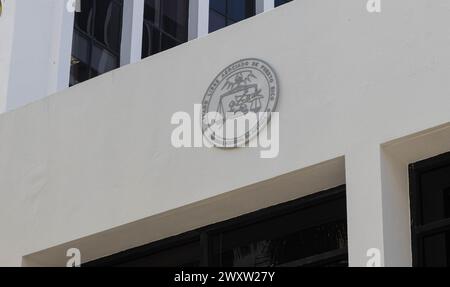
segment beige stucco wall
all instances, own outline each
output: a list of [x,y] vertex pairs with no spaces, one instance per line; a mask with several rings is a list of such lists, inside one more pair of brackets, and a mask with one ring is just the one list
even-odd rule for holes
[[[365,265],[367,248],[381,248],[385,265],[410,265],[407,186],[396,185],[401,195],[395,200],[383,202],[391,193],[392,180],[385,182],[385,159],[381,156],[384,144],[449,122],[450,60],[449,1],[402,0],[384,1],[382,14],[368,14],[364,0],[298,0],[284,6],[129,66],[124,67],[20,109],[0,116],[0,265],[21,265],[23,256],[34,254],[26,264],[63,264],[63,250],[52,247],[81,244],[85,261],[233,216],[261,207],[347,182],[350,265]],[[275,159],[259,159],[259,149],[174,149],[170,143],[172,114],[177,111],[192,112],[194,103],[200,103],[209,84],[220,70],[237,60],[249,57],[262,58],[277,70],[281,86],[281,96],[278,107],[280,114],[280,155]],[[431,141],[428,146],[438,146],[422,156],[446,150],[445,141]],[[397,218],[398,228],[390,228],[387,215]],[[400,171],[397,177],[403,183],[407,176]]]

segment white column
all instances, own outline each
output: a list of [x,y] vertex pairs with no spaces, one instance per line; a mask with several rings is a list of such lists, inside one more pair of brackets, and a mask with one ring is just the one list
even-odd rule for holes
[[363,145],[354,149],[346,157],[347,205],[348,239],[349,253],[349,265],[355,267],[364,267],[373,256],[368,256],[367,252],[371,249],[378,249],[380,253],[380,265],[392,267],[401,266],[411,266],[411,245],[409,212],[408,177],[407,165],[398,160],[392,155],[387,153],[377,145]]
[[[74,18],[75,12],[71,12],[67,10],[67,3],[64,1],[58,1],[55,12],[55,17],[54,34],[57,41],[53,47],[52,56],[55,65],[53,65],[50,73],[56,77],[50,77],[49,94],[60,91],[69,87],[70,72],[72,49]],[[76,11],[80,11],[80,2],[76,2]],[[60,11],[64,11],[61,14]]]
[[209,33],[209,0],[189,0],[189,14],[188,40],[191,40],[205,36]]
[[[384,245],[384,260],[385,266],[391,267],[412,267],[411,227],[409,193],[409,184],[408,163],[397,154],[382,148],[381,153],[382,200],[383,202],[383,223]],[[410,146],[405,146],[405,149],[410,149]]]
[[137,62],[141,59],[142,49],[143,20],[144,16],[144,0],[124,0],[123,21],[122,33],[121,54],[121,66]]
[[3,9],[2,14],[0,17],[0,33],[1,37],[0,46],[0,113],[6,112],[7,106],[7,99],[9,83],[12,51],[13,43],[15,13],[16,1],[9,1],[4,3],[3,4]]
[[41,0],[37,1],[21,0],[4,2],[3,14],[0,19],[2,41],[0,41],[0,59],[1,63],[0,80],[0,112],[2,111],[14,109],[45,97],[67,87],[69,82],[69,75],[74,13],[68,11],[66,1]]
[[270,10],[274,8],[274,0],[256,0],[256,14],[262,13]]
[[367,251],[374,248],[380,250],[380,264],[384,267],[384,258],[383,253],[384,249],[383,228],[382,192],[381,177],[380,151],[378,146],[364,146],[353,149],[346,157],[347,209],[348,239],[349,265],[353,267],[364,267],[370,258],[367,255]]

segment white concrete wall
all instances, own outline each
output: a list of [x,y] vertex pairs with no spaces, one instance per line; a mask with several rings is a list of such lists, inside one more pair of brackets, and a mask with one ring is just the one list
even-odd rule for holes
[[69,13],[66,8],[66,1],[52,0],[42,0],[36,1],[22,0],[6,1],[3,15],[0,19],[2,40],[0,44],[0,58],[2,62],[0,78],[0,111],[11,110],[42,98],[68,87],[73,24],[73,13]]
[[9,83],[10,69],[11,57],[13,38],[14,25],[16,1],[9,1],[4,3],[3,4],[3,12],[0,18],[0,33],[2,41],[0,41],[0,113],[6,111],[7,99],[7,95]]
[[[411,266],[409,238],[409,211],[407,202],[406,165],[411,161],[450,149],[448,126],[430,132],[429,129],[449,122],[450,60],[449,5],[447,0],[410,0],[384,1],[382,14],[367,14],[364,1],[304,0],[296,1],[225,29],[86,82],[23,108],[0,116],[0,265],[46,265],[63,264],[65,246],[82,246],[83,260],[89,260],[286,200],[312,193],[347,181],[350,265],[363,267],[367,260],[365,252],[369,248],[379,248],[382,253],[382,265]],[[259,150],[175,149],[170,145],[171,115],[178,110],[192,112],[194,103],[200,103],[208,86],[219,71],[236,60],[255,56],[271,63],[278,73],[282,93],[278,109],[280,113],[280,156],[272,160],[259,159]],[[394,141],[419,132],[411,139]]]

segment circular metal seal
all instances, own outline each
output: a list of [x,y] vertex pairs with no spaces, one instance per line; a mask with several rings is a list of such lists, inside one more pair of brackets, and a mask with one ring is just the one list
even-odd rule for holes
[[[264,128],[265,128],[271,117],[271,113],[275,111],[279,97],[279,86],[277,77],[273,68],[266,62],[260,59],[248,58],[235,62],[221,71],[213,81],[206,92],[202,104],[202,130],[204,135],[214,146],[227,148],[242,146],[258,134]],[[254,121],[248,121],[245,129],[235,128],[232,133],[227,131],[228,121],[237,121],[252,118],[248,116],[253,116]],[[219,127],[223,128],[223,132],[217,133]]]

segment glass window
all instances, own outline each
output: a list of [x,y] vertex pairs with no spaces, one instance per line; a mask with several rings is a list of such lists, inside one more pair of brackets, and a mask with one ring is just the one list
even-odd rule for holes
[[153,252],[150,250],[144,253],[146,256],[137,256],[135,259],[118,264],[117,267],[139,267],[143,266],[148,267],[200,267],[200,262],[201,246],[198,238],[193,238],[192,240],[184,242],[180,242],[167,247],[160,250],[156,250]]
[[171,48],[181,44],[188,40],[188,30],[189,0],[145,0],[144,17],[143,37],[142,54],[142,58],[152,55]]
[[209,30],[209,32],[213,32],[224,27],[240,21],[255,15],[255,0],[210,0]]
[[72,57],[70,79],[71,86],[117,68],[120,64],[120,50],[122,26],[123,0],[81,0],[81,12],[76,12],[75,17],[72,50]]
[[275,0],[275,7],[277,7],[289,2],[294,1],[292,0]]
[[228,221],[212,225],[177,236],[134,249],[86,264],[86,266],[163,266],[179,267],[202,266],[245,267],[259,267],[282,266],[292,267],[301,266],[348,266],[346,209],[345,186],[330,190],[322,192],[293,201],[245,215]]
[[[255,226],[249,229],[237,230],[231,233],[220,234],[214,238],[213,245],[213,260],[214,266],[237,267],[260,267],[283,266],[300,266],[307,265],[307,259],[317,255],[340,250],[345,254],[346,242],[346,220],[337,221],[321,224],[312,227],[295,229],[293,226],[285,226],[288,224],[282,222],[263,224],[259,227]],[[298,218],[290,218],[296,221]],[[270,234],[267,230],[271,230]]]
[[413,260],[415,266],[450,266],[450,153],[410,165],[411,210],[412,224]]

